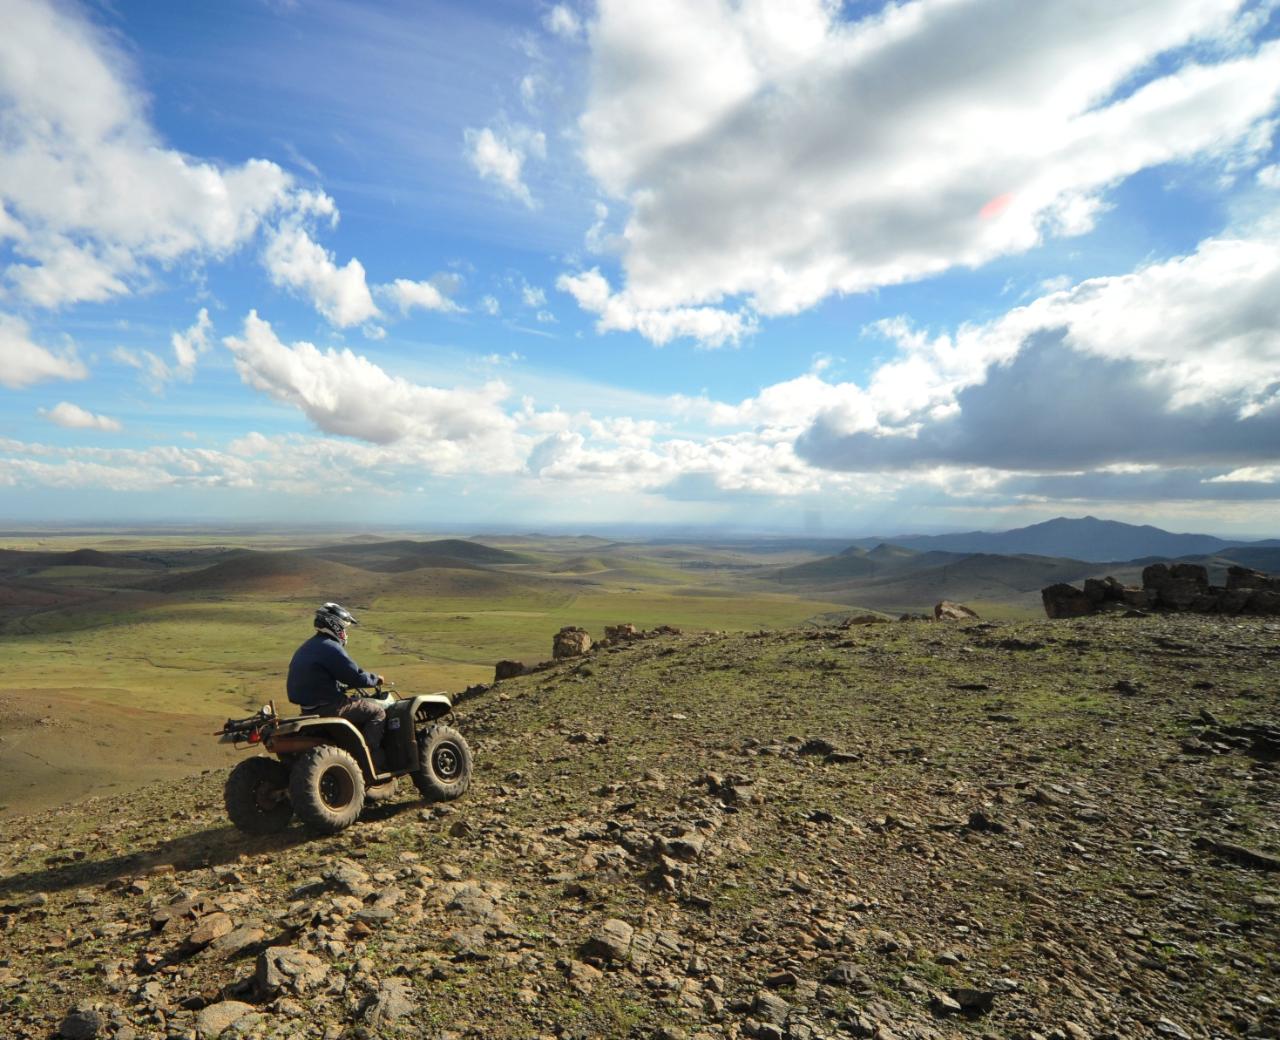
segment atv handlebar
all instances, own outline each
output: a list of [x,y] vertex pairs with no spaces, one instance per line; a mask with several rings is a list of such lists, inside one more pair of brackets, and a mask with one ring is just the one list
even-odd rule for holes
[[394,681],[385,681],[371,688],[367,687],[349,686],[344,689],[344,693],[352,697],[379,698],[389,696],[399,700],[399,693],[394,689],[395,685]]

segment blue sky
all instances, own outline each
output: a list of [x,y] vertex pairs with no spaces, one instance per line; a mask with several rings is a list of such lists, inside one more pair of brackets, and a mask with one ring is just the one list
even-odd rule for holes
[[998,0],[833,3],[822,0],[440,4],[242,0],[219,5],[0,1],[0,263],[0,520],[78,523],[143,519],[322,520],[466,527],[655,523],[860,533],[1010,526],[1083,513],[1219,533],[1276,534],[1280,518],[1280,17],[1275,0],[1076,0],[1044,5]]

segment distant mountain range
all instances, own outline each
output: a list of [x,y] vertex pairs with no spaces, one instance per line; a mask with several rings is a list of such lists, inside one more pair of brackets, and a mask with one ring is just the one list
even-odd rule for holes
[[983,611],[998,605],[1036,611],[1043,586],[1111,575],[1127,584],[1139,584],[1144,566],[1155,561],[1180,560],[1205,565],[1212,581],[1223,582],[1228,567],[1238,564],[1269,572],[1280,572],[1280,540],[1235,543],[1208,535],[1170,533],[1151,526],[1136,526],[1088,517],[1080,519],[1063,518],[1002,533],[980,532],[934,536],[900,536],[884,540],[859,538],[836,554],[772,570],[764,577],[794,590],[804,589],[809,595],[884,611],[918,610],[943,598],[982,606]]
[[1231,541],[1209,535],[1172,533],[1149,525],[1134,525],[1087,516],[1083,518],[1062,517],[1025,527],[1002,532],[979,531],[938,535],[906,535],[857,539],[850,543],[857,548],[871,549],[884,543],[922,551],[1011,555],[1028,554],[1096,562],[1139,559],[1149,557],[1171,558],[1214,555],[1225,549],[1243,546],[1261,549],[1280,548],[1280,539],[1251,542],[1239,540]]

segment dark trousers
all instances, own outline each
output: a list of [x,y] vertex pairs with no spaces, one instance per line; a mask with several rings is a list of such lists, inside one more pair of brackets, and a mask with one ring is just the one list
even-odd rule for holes
[[316,706],[310,714],[341,717],[360,728],[374,761],[375,767],[381,769],[384,763],[382,746],[386,725],[386,714],[383,706],[364,698],[349,698],[330,704]]

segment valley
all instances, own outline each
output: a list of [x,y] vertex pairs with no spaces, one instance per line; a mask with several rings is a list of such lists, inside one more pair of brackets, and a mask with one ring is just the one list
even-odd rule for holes
[[[337,598],[363,619],[351,646],[356,659],[412,691],[458,691],[492,679],[494,662],[508,658],[533,663],[549,657],[551,635],[564,625],[580,625],[599,636],[605,626],[629,621],[645,629],[665,624],[695,631],[750,631],[835,621],[857,612],[927,614],[938,600],[962,601],[988,619],[1025,620],[1044,616],[1038,591],[1047,584],[1105,574],[1136,582],[1144,560],[1100,563],[1051,556],[968,553],[878,543],[870,548],[833,539],[751,539],[619,541],[596,537],[512,536],[425,539],[420,536],[195,531],[12,534],[0,539],[0,633],[7,665],[0,683],[0,815],[27,812],[229,762],[209,734],[226,718],[283,698],[282,676],[291,652],[308,633],[315,604]],[[1263,545],[1194,558],[1217,573],[1236,560],[1267,564],[1278,550]]]

